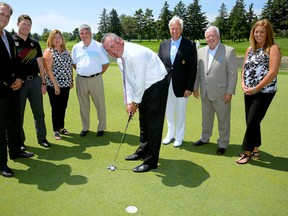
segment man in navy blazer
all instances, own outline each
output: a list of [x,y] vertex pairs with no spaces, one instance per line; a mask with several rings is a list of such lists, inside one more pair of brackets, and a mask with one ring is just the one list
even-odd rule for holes
[[23,80],[20,73],[19,66],[19,58],[15,48],[13,39],[9,32],[4,29],[8,24],[13,11],[12,7],[8,4],[0,1],[0,52],[1,66],[0,81],[0,175],[7,177],[11,177],[15,174],[7,165],[7,144],[8,146],[10,159],[23,158],[31,157],[35,154],[23,151],[20,148],[20,133],[21,129],[20,122],[20,95],[19,90],[22,86]]
[[169,23],[169,27],[171,38],[161,43],[158,54],[165,66],[168,73],[169,85],[169,90],[166,109],[166,117],[168,126],[168,130],[166,136],[163,140],[163,144],[169,144],[174,137],[175,140],[173,146],[176,147],[180,147],[184,138],[186,115],[186,107],[188,98],[192,93],[196,75],[197,73],[197,52],[195,43],[188,39],[182,37],[183,25],[183,20],[177,16],[174,16]]

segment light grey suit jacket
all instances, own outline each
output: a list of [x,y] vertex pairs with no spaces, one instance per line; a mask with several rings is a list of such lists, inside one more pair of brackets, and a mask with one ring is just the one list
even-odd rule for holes
[[213,60],[209,68],[208,67],[208,46],[203,47],[198,50],[198,67],[196,80],[194,86],[194,90],[198,90],[200,84],[200,91],[202,100],[207,95],[210,101],[214,101],[222,98],[224,94],[229,94],[234,95],[236,87],[238,71],[237,70],[237,61],[234,48],[224,45],[220,43]]

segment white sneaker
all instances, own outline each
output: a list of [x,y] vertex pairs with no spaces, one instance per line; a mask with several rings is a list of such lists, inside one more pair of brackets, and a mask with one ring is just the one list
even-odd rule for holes
[[182,145],[182,141],[176,140],[175,141],[173,145],[175,147],[180,147]]
[[166,136],[163,140],[162,143],[166,145],[170,143],[173,138],[170,138]]

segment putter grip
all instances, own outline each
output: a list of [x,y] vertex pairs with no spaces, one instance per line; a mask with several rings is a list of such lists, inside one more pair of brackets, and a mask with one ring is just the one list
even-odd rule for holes
[[132,118],[132,113],[131,111],[128,118],[128,121],[129,123]]

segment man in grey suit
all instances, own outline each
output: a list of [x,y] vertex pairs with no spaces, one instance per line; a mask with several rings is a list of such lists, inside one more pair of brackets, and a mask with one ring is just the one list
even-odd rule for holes
[[202,103],[202,131],[201,138],[192,145],[196,146],[200,146],[209,142],[209,140],[212,134],[215,112],[218,119],[218,125],[219,137],[217,141],[218,147],[216,153],[220,155],[224,154],[228,146],[230,137],[230,126],[231,104],[232,95],[235,94],[235,90],[237,81],[237,64],[235,50],[231,47],[226,46],[221,43],[219,29],[214,26],[210,26],[205,32],[205,38],[208,45],[198,50],[198,71],[194,87],[193,95],[197,98],[199,98],[199,94],[198,89],[200,84],[200,88]]

